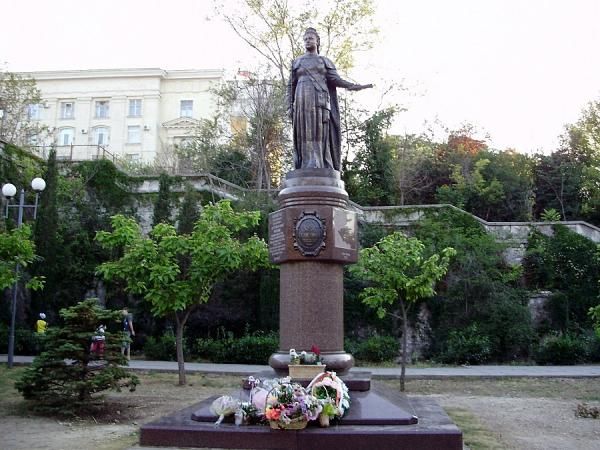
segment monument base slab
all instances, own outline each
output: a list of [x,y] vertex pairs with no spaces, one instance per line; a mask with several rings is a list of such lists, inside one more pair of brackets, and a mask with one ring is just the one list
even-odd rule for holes
[[[378,386],[370,391],[351,394],[352,404],[346,417],[327,428],[321,428],[312,421],[305,430],[273,430],[263,425],[237,426],[227,420],[219,426],[214,425],[216,418],[205,413],[215,397],[209,399],[141,427],[140,445],[179,447],[209,447],[243,449],[307,449],[342,448],[346,450],[379,449],[443,449],[462,450],[462,433],[433,399],[425,397],[408,397],[384,387]],[[399,423],[391,423],[394,415]],[[200,417],[207,421],[197,421]]]

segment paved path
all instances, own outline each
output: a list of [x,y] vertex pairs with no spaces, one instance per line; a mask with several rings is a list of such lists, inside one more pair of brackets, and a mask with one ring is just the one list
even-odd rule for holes
[[[476,366],[438,367],[423,368],[407,367],[406,374],[407,378],[434,379],[453,377],[475,377],[482,378],[505,377],[544,377],[579,378],[600,377],[600,365],[550,366],[491,365]],[[185,363],[187,373],[197,372],[204,373],[240,375],[250,375],[271,369],[266,365],[214,364],[208,363]],[[131,360],[129,365],[130,369],[149,371],[176,372],[178,370],[176,362]],[[387,379],[400,378],[400,366],[391,368],[373,367],[359,367],[352,370],[372,372],[372,378]],[[14,356],[14,365],[30,364],[34,357],[27,356]],[[7,362],[7,355],[0,355],[0,363]]]

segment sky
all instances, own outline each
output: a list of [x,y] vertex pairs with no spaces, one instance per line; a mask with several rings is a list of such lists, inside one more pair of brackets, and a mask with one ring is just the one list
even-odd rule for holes
[[[384,0],[376,1],[375,23],[380,31],[372,49],[357,55],[357,64],[351,75],[352,81],[375,84],[375,90],[353,94],[370,109],[397,103],[408,110],[398,115],[392,131],[398,133],[419,133],[430,127],[457,129],[464,123],[475,125],[494,149],[513,148],[521,152],[549,152],[556,148],[565,125],[576,121],[588,102],[600,99],[600,59],[597,55],[600,44],[600,1],[594,0]],[[158,67],[166,70],[223,68],[231,73],[238,69],[253,68],[259,61],[254,52],[214,15],[211,0],[33,0],[0,0],[3,32],[0,41],[0,63],[4,69],[12,71]],[[382,95],[391,84],[400,85],[404,88]]]

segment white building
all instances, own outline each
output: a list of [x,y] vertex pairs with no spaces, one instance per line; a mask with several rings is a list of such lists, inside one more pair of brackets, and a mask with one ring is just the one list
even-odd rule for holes
[[216,100],[209,90],[211,86],[221,83],[224,75],[222,70],[182,70],[168,71],[156,68],[143,69],[117,69],[50,71],[20,73],[21,76],[34,78],[41,92],[44,104],[30,106],[30,117],[47,125],[51,132],[49,138],[41,144],[48,145],[53,141],[57,144],[57,156],[64,159],[82,160],[97,158],[100,152],[105,152],[109,155],[149,163],[169,153],[175,145],[182,142],[198,124],[200,119],[207,119],[213,116],[216,109]]

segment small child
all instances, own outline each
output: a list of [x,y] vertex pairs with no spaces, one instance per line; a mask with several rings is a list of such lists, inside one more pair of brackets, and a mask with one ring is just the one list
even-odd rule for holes
[[104,352],[105,344],[105,325],[100,325],[96,331],[96,335],[92,336],[91,352],[95,353],[102,358]]
[[37,320],[36,325],[36,332],[39,334],[44,334],[46,331],[47,327],[47,323],[45,320],[46,316],[45,313],[40,313],[39,316],[39,320]]

